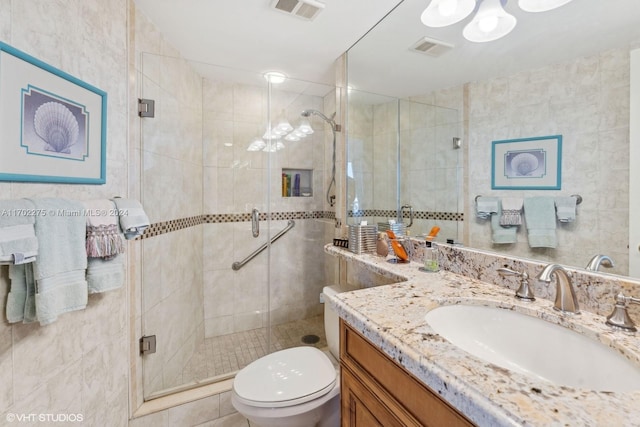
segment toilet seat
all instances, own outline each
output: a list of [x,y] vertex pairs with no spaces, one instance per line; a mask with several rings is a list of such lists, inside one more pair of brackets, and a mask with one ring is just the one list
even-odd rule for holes
[[334,388],[337,380],[336,370],[328,357],[321,351],[314,347],[295,347],[270,354],[253,362],[238,372],[234,380],[233,387],[237,399],[248,406],[276,408],[301,404],[318,398],[326,394]]

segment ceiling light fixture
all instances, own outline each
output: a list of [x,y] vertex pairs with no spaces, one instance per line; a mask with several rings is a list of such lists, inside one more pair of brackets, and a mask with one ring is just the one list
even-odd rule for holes
[[286,79],[286,75],[282,73],[274,71],[272,71],[264,73],[264,78],[270,83],[274,84],[278,84],[284,82]]
[[475,0],[433,0],[421,15],[421,20],[424,25],[431,27],[442,27],[454,24],[464,19],[472,13],[476,5]]
[[543,12],[551,10],[559,7],[570,2],[572,0],[518,0],[518,4],[521,9],[528,12]]
[[471,22],[466,25],[463,30],[463,36],[468,40],[474,42],[486,42],[495,40],[505,36],[514,29],[517,21],[515,17],[507,13],[503,8],[500,0],[482,0],[478,9]]
[[[461,21],[469,16],[476,10],[474,17],[464,28],[463,35],[467,40],[474,42],[489,42],[505,36],[513,30],[517,22],[516,18],[504,10],[507,0],[432,0],[420,17],[424,25],[437,28],[454,24]],[[543,12],[557,8],[570,2],[572,0],[518,0],[518,4],[523,11],[530,12]]]

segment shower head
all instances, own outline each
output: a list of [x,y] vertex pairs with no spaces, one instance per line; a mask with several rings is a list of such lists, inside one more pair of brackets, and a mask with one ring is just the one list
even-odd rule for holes
[[311,116],[311,115],[315,115],[320,117],[324,120],[331,125],[332,129],[335,129],[336,124],[334,120],[336,113],[332,113],[334,114],[329,118],[319,111],[317,110],[312,109],[308,109],[301,112],[301,116],[307,118]]

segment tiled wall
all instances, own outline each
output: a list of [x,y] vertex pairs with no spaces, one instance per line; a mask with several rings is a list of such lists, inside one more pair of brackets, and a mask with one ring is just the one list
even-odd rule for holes
[[[61,315],[53,324],[41,327],[37,324],[7,324],[4,314],[0,317],[0,423],[4,423],[8,414],[82,414],[84,425],[126,426],[128,422],[129,335],[127,285],[120,289],[90,296],[87,309]],[[0,1],[0,40],[107,92],[107,176],[105,185],[80,185],[0,183],[0,199],[30,197],[58,197],[83,200],[128,195],[128,97],[127,0],[82,1],[64,0],[53,2],[32,0],[18,1]],[[0,301],[5,301],[9,286],[6,266],[0,269]],[[128,249],[136,245],[130,242]]]
[[[462,106],[461,112],[465,117],[467,149],[469,153],[465,181],[466,225],[469,230],[467,243],[470,247],[494,250],[520,256],[584,267],[595,253],[609,254],[616,262],[615,274],[628,274],[627,242],[628,238],[629,66],[629,47],[603,52],[599,54],[486,81],[469,83],[438,94],[440,101]],[[489,221],[475,219],[474,199],[476,195],[508,197],[554,196],[580,194],[584,201],[578,208],[576,222],[557,225],[558,245],[556,249],[530,249],[524,227],[520,227],[517,244],[492,245]],[[491,190],[491,141],[552,135],[563,135],[562,189],[558,191]]]
[[[349,160],[352,164],[353,176],[348,187],[351,214],[358,219],[367,219],[370,223],[385,222],[390,218],[395,218],[399,197],[400,206],[411,205],[414,211],[414,223],[409,231],[413,235],[427,233],[435,225],[441,227],[440,238],[460,240],[463,215],[461,215],[462,173],[463,150],[453,149],[453,137],[461,137],[461,122],[458,110],[424,103],[422,99],[412,100],[389,100],[378,96],[382,102],[362,103],[357,101],[349,104]],[[409,223],[409,209],[404,211],[404,223]],[[353,213],[355,196],[358,196],[357,212]],[[398,181],[400,186],[398,195]]]
[[[276,85],[272,86],[270,104],[266,87],[207,79],[204,84],[205,161],[204,174],[205,213],[228,214],[244,221],[232,223],[218,222],[214,217],[204,231],[204,301],[205,335],[209,337],[267,326],[267,307],[271,308],[271,322],[278,323],[300,319],[322,312],[317,297],[325,283],[323,264],[316,260],[324,258],[321,249],[327,228],[332,226],[331,221],[315,214],[326,208],[325,195],[329,177],[326,171],[326,147],[330,145],[331,132],[328,125],[314,115],[310,120],[315,133],[298,142],[283,141],[285,148],[275,153],[251,152],[245,150],[252,140],[265,134],[269,104],[271,120],[274,124],[283,116],[295,127],[300,119],[300,111],[311,108],[331,114],[334,90],[329,90],[324,98],[280,90]],[[283,168],[313,169],[313,197],[281,197],[281,176]],[[272,236],[285,227],[288,217],[295,218],[296,226],[272,246],[270,269],[266,251],[238,271],[231,270],[232,263],[243,259],[268,240],[265,220],[269,205],[273,216],[269,232]],[[261,212],[261,237],[252,238],[249,214],[254,207]],[[266,272],[270,272],[271,286],[267,287]],[[267,182],[271,191],[270,199],[265,190]]]

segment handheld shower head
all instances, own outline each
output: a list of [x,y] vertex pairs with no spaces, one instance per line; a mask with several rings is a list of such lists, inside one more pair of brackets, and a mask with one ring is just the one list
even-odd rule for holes
[[320,117],[324,120],[331,125],[332,129],[336,128],[335,127],[335,123],[334,118],[336,113],[332,114],[331,118],[329,118],[319,111],[317,110],[312,109],[308,109],[301,112],[301,116],[307,118],[311,116],[311,115],[315,115]]

